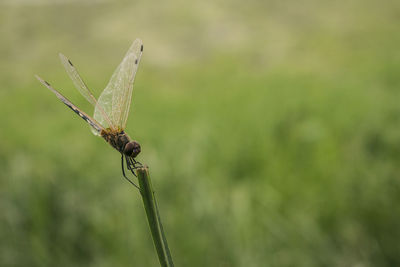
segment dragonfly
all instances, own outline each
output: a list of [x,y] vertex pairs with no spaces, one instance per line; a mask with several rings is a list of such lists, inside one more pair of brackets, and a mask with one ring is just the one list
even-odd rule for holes
[[123,176],[133,185],[138,188],[138,186],[125,175],[124,160],[126,163],[127,169],[135,175],[134,170],[143,165],[135,159],[141,151],[141,145],[136,141],[131,139],[125,131],[128,116],[132,98],[134,80],[143,51],[143,44],[140,39],[136,39],[132,44],[128,50],[122,61],[112,75],[106,87],[97,100],[92,92],[87,86],[72,63],[67,57],[60,53],[59,55],[62,63],[66,71],[76,88],[83,96],[94,108],[94,113],[93,118],[76,106],[46,81],[36,75],[36,78],[46,87],[51,91],[67,106],[90,125],[93,134],[101,137],[121,154],[121,163]]

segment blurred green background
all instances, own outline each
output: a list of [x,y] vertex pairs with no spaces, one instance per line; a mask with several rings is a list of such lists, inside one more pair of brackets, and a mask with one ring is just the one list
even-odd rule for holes
[[93,109],[74,88],[58,59],[58,52],[62,52],[70,58],[96,96],[100,94],[133,40],[139,37],[144,41],[144,52],[135,83],[133,106],[126,131],[142,144],[141,162],[149,165],[168,241],[176,266],[400,266],[400,30],[400,4],[398,0],[305,1],[174,1],[164,2],[98,1],[2,0],[0,6],[0,171],[0,266],[158,266],[140,195],[122,178],[119,154],[101,139],[93,136],[86,124],[34,78],[33,74],[39,74],[90,115]]

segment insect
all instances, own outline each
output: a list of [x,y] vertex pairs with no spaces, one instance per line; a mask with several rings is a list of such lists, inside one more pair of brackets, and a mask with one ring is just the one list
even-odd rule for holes
[[94,134],[101,137],[121,154],[121,163],[123,176],[132,184],[137,187],[125,174],[124,165],[124,159],[128,169],[135,175],[134,170],[141,165],[135,158],[140,153],[141,148],[138,142],[131,139],[125,131],[128,116],[131,102],[134,80],[143,51],[143,45],[141,39],[136,39],[131,45],[122,61],[113,74],[108,84],[97,100],[87,86],[70,60],[62,54],[59,54],[61,61],[64,66],[66,71],[78,90],[95,108],[93,118],[77,107],[59,92],[52,87],[48,82],[36,75],[37,79],[52,92],[66,105],[89,124]]

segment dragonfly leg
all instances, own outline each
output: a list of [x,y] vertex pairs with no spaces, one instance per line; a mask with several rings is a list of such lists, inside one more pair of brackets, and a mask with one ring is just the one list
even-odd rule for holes
[[137,177],[134,171],[136,169],[135,165],[131,162],[131,158],[126,156],[125,155],[126,161],[126,162],[128,170],[130,170],[135,177]]
[[138,160],[137,162],[133,157],[133,161],[136,167],[136,165],[140,165],[142,167],[143,166],[142,163],[141,164]]
[[131,167],[133,170],[143,166],[140,162],[136,161],[134,158],[130,157],[129,160],[131,165],[132,165]]
[[[122,172],[125,179],[134,186],[138,189],[140,190],[140,188],[132,181],[125,175],[124,164],[124,156],[122,153],[121,158]],[[134,173],[130,168],[130,167],[127,162],[127,165],[128,169],[132,171],[132,173]]]
[[122,152],[121,155],[121,164],[123,176],[126,177],[124,167],[124,160]]

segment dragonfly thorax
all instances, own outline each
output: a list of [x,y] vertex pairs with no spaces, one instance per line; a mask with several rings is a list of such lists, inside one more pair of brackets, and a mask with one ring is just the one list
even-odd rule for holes
[[122,153],[127,156],[134,158],[140,153],[141,149],[139,143],[133,140],[131,140],[129,136],[123,131],[113,131],[109,129],[105,129],[107,130],[102,130],[100,134],[110,145],[121,153]]

